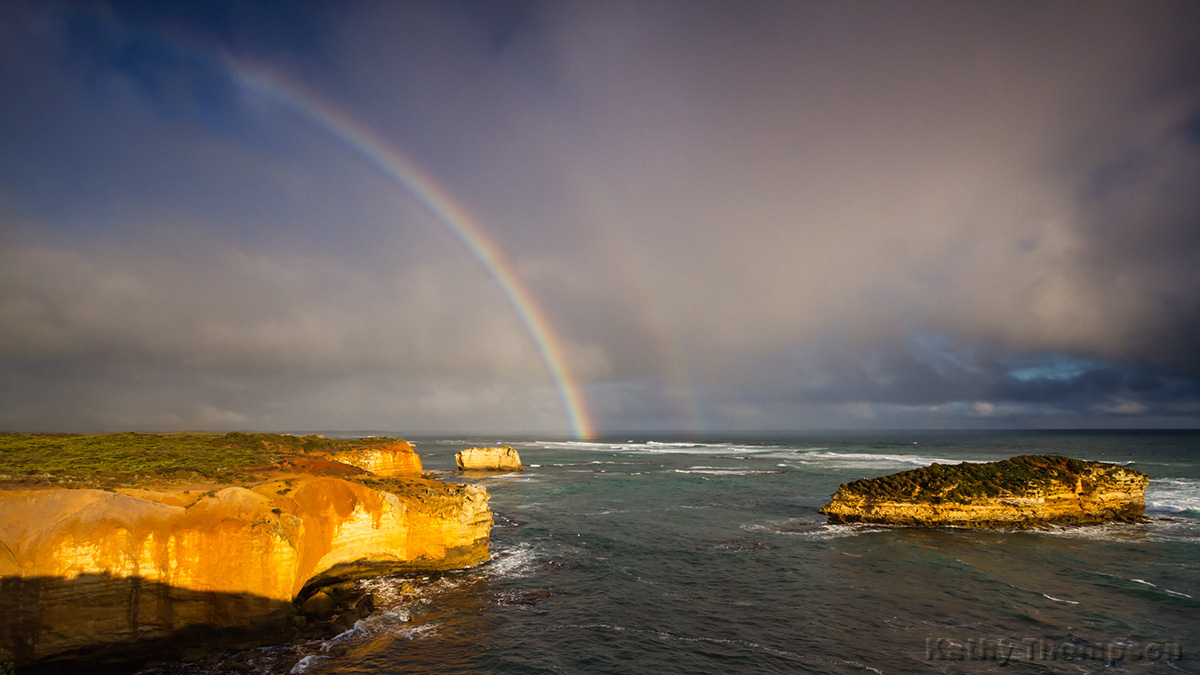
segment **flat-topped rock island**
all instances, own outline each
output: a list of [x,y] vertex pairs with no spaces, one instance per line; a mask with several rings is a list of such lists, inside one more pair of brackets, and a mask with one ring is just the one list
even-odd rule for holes
[[[314,436],[234,434],[56,436],[0,435],[0,662],[22,666],[125,658],[140,651],[160,652],[197,639],[285,632],[313,624],[298,608],[323,585],[396,571],[423,572],[467,567],[487,560],[492,517],[486,489],[424,479],[420,460],[409,443],[395,439],[332,440]],[[336,621],[327,610],[321,619]]]
[[476,471],[503,472],[520,471],[524,470],[519,454],[515,449],[509,446],[499,447],[480,447],[465,449],[455,455],[456,465],[460,471]]
[[833,523],[863,523],[896,526],[1020,529],[1051,525],[1075,525],[1139,521],[1145,508],[1144,492],[1149,480],[1146,474],[1120,465],[1048,455],[1026,455],[995,462],[948,465],[935,463],[930,466],[876,478],[858,480],[841,485],[828,505],[819,510]]

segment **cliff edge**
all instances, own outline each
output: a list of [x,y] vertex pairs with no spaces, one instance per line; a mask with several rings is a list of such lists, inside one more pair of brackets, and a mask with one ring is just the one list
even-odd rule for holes
[[[466,567],[487,560],[491,517],[486,489],[423,479],[420,462],[409,444],[391,438],[361,442],[243,434],[234,436],[147,437],[147,446],[162,443],[142,460],[136,481],[120,469],[121,459],[107,463],[115,469],[91,477],[75,467],[61,475],[43,467],[14,478],[10,469],[18,450],[4,457],[10,472],[0,480],[0,593],[0,661],[23,665],[66,659],[118,658],[133,649],[201,633],[286,630],[302,591],[329,582],[402,570],[429,571]],[[218,466],[196,469],[156,466],[164,454],[193,452],[225,454]],[[93,453],[111,449],[131,435],[115,437],[65,437],[65,454],[88,438]],[[5,442],[44,442],[46,437],[5,437]],[[111,483],[103,488],[69,487],[87,481]]]
[[1057,456],[1027,455],[990,463],[939,464],[876,478],[859,480],[841,485],[828,504],[820,510],[833,523],[866,523],[901,526],[1021,529],[1054,524],[1063,525],[1090,524],[1116,521],[1129,522],[1140,521],[1145,507],[1144,492],[1149,480],[1147,474],[1118,465]]

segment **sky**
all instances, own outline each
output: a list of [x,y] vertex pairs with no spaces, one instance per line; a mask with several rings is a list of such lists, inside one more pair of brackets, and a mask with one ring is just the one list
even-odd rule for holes
[[1196,2],[859,2],[749,1],[207,2],[1,0],[0,28],[0,431],[385,430],[402,434],[525,434],[709,433],[897,429],[1193,428],[1200,425],[1200,8]]

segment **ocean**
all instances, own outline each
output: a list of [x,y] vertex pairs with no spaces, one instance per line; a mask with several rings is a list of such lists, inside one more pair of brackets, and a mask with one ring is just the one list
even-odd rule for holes
[[[468,570],[436,575],[383,577],[360,582],[379,600],[377,610],[352,630],[328,640],[270,646],[233,656],[259,673],[783,673],[1200,673],[1200,432],[1011,433],[890,432],[765,438],[618,438],[592,442],[491,438],[417,439],[425,468],[452,474],[454,452],[479,444],[508,444],[518,449],[528,471],[470,481],[488,487],[495,516],[491,561]],[[1004,532],[828,525],[818,512],[841,483],[941,462],[990,461],[1035,452],[1127,464],[1150,475],[1146,523]],[[201,673],[204,669],[187,665],[143,671],[147,673]]]

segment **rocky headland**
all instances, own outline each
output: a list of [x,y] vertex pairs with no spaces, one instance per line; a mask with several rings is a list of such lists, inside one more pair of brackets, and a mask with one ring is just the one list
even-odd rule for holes
[[460,568],[486,561],[492,517],[485,489],[425,479],[418,456],[407,442],[394,439],[333,440],[268,434],[118,435],[94,436],[0,436],[0,664],[62,666],[65,673],[78,664],[127,659],[140,654],[160,655],[202,641],[242,641],[337,625],[342,612],[361,612],[364,607],[338,607],[328,601],[341,583],[365,576],[400,571],[422,572]]
[[484,447],[466,449],[455,456],[457,466],[461,471],[522,471],[523,467],[518,452],[510,446]]
[[949,465],[939,464],[876,478],[858,480],[841,485],[828,504],[820,510],[833,523],[866,523],[897,526],[1021,529],[1050,525],[1075,525],[1141,521],[1145,507],[1144,492],[1149,480],[1147,474],[1119,465],[1054,456],[1026,455],[996,462]]

